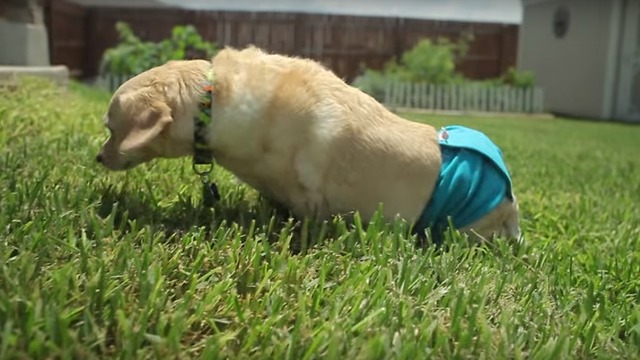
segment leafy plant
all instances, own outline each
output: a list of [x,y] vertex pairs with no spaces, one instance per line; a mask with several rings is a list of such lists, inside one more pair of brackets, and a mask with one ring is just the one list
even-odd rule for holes
[[529,71],[520,71],[513,67],[510,67],[500,80],[502,83],[510,85],[521,88],[533,87],[535,83],[533,73]]
[[353,85],[370,94],[379,100],[384,92],[384,86],[389,81],[414,82],[426,82],[436,84],[445,84],[459,82],[464,80],[462,76],[456,72],[456,65],[467,53],[472,36],[467,34],[462,36],[457,42],[453,42],[446,38],[439,38],[435,40],[427,39],[422,39],[411,49],[403,53],[400,60],[393,59],[386,63],[382,71],[366,69],[363,75],[354,80]]
[[467,41],[467,37],[461,39],[458,43],[454,43],[446,38],[439,38],[435,42],[428,39],[423,39],[413,48],[402,55],[400,64],[393,61],[389,63],[386,70],[395,75],[400,80],[414,82],[427,82],[437,84],[443,84],[455,82],[461,80],[461,75],[456,72],[456,64],[466,53],[468,48]]
[[100,68],[100,73],[106,73],[114,75],[134,75],[153,67],[163,64],[170,60],[176,60],[196,58],[209,58],[215,55],[217,48],[216,44],[204,41],[193,25],[177,26],[172,29],[171,37],[158,42],[143,41],[134,34],[130,26],[123,22],[117,22],[116,27],[120,41],[115,47],[107,49],[103,56]]

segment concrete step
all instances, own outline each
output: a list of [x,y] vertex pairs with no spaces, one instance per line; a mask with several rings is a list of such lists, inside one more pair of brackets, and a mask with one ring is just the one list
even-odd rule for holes
[[16,78],[22,76],[35,76],[48,78],[54,81],[57,85],[65,87],[68,85],[69,79],[69,71],[67,67],[62,65],[52,66],[10,66],[0,65],[0,84],[5,83],[11,83],[15,82]]

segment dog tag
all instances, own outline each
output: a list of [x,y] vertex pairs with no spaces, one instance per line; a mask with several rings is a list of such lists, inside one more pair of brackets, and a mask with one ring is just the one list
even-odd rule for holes
[[220,200],[220,195],[216,184],[212,182],[203,182],[203,198],[202,196],[204,206],[209,207],[213,207],[216,201]]

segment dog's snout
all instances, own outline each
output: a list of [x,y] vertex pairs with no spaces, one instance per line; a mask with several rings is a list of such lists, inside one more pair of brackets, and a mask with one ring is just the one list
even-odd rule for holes
[[99,163],[102,163],[102,155],[100,154],[99,153],[96,157],[96,161]]

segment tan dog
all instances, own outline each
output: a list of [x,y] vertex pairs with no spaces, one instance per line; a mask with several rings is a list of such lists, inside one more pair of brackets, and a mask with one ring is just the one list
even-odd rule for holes
[[[174,61],[147,71],[127,81],[113,95],[104,122],[112,133],[98,155],[98,161],[113,170],[124,170],[159,157],[177,157],[193,155],[194,117],[197,113],[206,73],[213,68],[214,99],[212,105],[212,124],[208,127],[207,140],[217,163],[266,196],[288,207],[297,215],[323,218],[358,211],[365,220],[371,217],[381,202],[383,215],[388,221],[400,217],[411,223],[416,222],[429,202],[439,177],[442,161],[437,131],[431,126],[406,120],[393,114],[371,97],[346,83],[314,61],[269,54],[250,46],[245,50],[223,49],[209,62],[204,60]],[[506,197],[497,207],[460,231],[485,238],[497,235],[519,237],[517,202]]]

